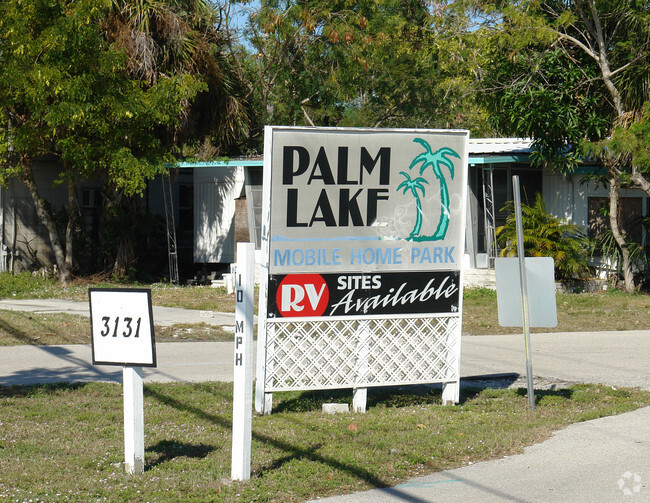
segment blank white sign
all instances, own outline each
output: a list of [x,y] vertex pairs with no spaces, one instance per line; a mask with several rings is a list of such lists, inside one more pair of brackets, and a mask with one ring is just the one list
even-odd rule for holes
[[[557,313],[554,274],[554,260],[550,257],[526,257],[525,263],[529,311],[529,327],[557,327]],[[495,265],[499,324],[502,326],[523,327],[519,258],[496,258]]]

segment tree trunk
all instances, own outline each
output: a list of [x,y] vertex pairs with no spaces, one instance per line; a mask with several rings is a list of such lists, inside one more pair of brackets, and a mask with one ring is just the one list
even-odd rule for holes
[[624,288],[627,293],[635,293],[635,286],[629,251],[625,238],[619,228],[618,221],[619,185],[618,176],[610,171],[609,178],[610,207],[609,208],[609,218],[612,234],[621,252],[622,258],[622,264],[624,280]]
[[35,181],[32,168],[31,158],[27,156],[22,156],[21,160],[22,174],[22,180],[31,195],[37,214],[41,222],[45,227],[48,233],[52,250],[54,254],[56,263],[58,270],[59,281],[64,284],[68,282],[72,279],[71,271],[65,259],[65,254],[53,219],[46,209],[40,196]]
[[112,275],[119,278],[127,276],[130,268],[134,265],[135,259],[135,252],[133,244],[137,222],[137,207],[136,198],[120,196],[115,201],[114,215],[111,217],[117,220],[116,232],[116,243],[115,258],[112,269]]
[[71,273],[74,269],[74,245],[73,241],[75,228],[79,219],[79,211],[76,194],[76,183],[68,160],[64,160],[64,167],[66,174],[68,189],[68,208],[67,212],[68,220],[66,227],[65,254],[65,259],[64,259],[66,266]]
[[112,271],[112,275],[118,278],[123,278],[127,275],[128,271],[134,262],[134,251],[131,239],[127,237],[121,237],[117,244],[116,255]]

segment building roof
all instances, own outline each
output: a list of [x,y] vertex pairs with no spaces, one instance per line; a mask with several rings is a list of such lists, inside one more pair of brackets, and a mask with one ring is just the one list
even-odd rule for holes
[[[531,153],[532,139],[510,138],[469,138],[469,161],[470,165],[482,164],[489,164],[518,161]],[[236,159],[207,162],[180,162],[176,167],[186,168],[203,167],[214,167],[218,168],[232,166],[254,166],[261,167],[263,164],[263,157],[259,156],[255,158]]]
[[470,138],[469,143],[469,155],[488,154],[530,154],[531,151],[532,139],[510,138]]

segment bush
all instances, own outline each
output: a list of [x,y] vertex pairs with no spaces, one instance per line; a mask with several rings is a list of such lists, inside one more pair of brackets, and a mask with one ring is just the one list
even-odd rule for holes
[[[555,262],[555,275],[557,280],[582,279],[589,275],[588,257],[590,248],[589,240],[578,226],[566,222],[562,219],[547,212],[542,195],[537,193],[534,206],[522,205],[522,217],[523,235],[525,255],[532,257],[552,257]],[[517,252],[516,219],[514,212],[514,204],[510,201],[503,210],[510,212],[505,225],[496,229],[498,244],[502,247],[501,256],[516,256]]]

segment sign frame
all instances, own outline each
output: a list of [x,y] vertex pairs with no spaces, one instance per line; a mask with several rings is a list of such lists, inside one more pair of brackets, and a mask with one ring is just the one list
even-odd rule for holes
[[[89,288],[89,296],[91,331],[91,339],[92,361],[93,365],[117,365],[127,367],[157,367],[153,314],[150,289],[128,288]],[[136,337],[140,339],[136,345],[125,346],[124,341],[134,341]],[[115,345],[108,347],[105,340],[111,340],[117,343],[117,350]]]
[[[450,341],[441,352],[447,356],[439,377],[417,382],[443,382],[443,402],[459,402],[460,332],[461,332],[463,275],[461,264],[464,252],[466,223],[469,131],[437,129],[313,128],[313,127],[266,126],[265,130],[261,263],[255,406],[259,413],[269,413],[272,407],[272,393],[265,391],[267,377],[277,370],[278,362],[269,360],[267,369],[267,348],[278,346],[273,338],[283,325],[301,323],[301,318],[284,318],[271,311],[270,278],[300,274],[358,276],[363,277],[392,273],[454,272],[459,288],[454,312],[433,311],[411,314],[410,319],[436,320],[449,325],[438,337]],[[365,319],[385,320],[387,323],[410,316],[396,313],[375,314],[373,311],[345,316],[309,316],[302,319],[305,324],[331,322],[332,329],[319,328],[300,337],[304,340],[316,336],[321,330],[336,330],[338,322],[359,321],[351,336],[358,338],[358,355],[365,355],[376,361],[376,355],[369,355],[373,335],[367,332]],[[364,382],[362,388],[357,388],[355,382],[346,382],[337,387],[363,389],[365,386],[397,385],[403,382]],[[437,203],[435,219],[427,221],[422,211],[425,204]],[[325,135],[320,147],[300,142],[314,133],[314,142],[318,143],[317,135]],[[317,297],[313,286],[312,292],[305,290],[302,294],[306,298],[311,293],[310,302]],[[286,251],[286,243],[292,243],[296,251],[294,256]],[[316,192],[301,193],[310,184],[316,187]],[[378,145],[385,139],[391,142],[387,150]],[[294,143],[277,142],[277,138],[285,137]],[[387,168],[382,155],[391,157]],[[366,369],[364,362],[356,363],[358,368]],[[339,233],[342,222],[349,227]],[[291,348],[281,348],[282,353],[292,352]],[[427,182],[421,178],[434,172]],[[382,259],[373,259],[372,250]],[[356,149],[357,157],[347,155]],[[280,388],[269,384],[268,390]],[[391,330],[403,330],[395,325]],[[292,389],[321,389],[306,387]]]

